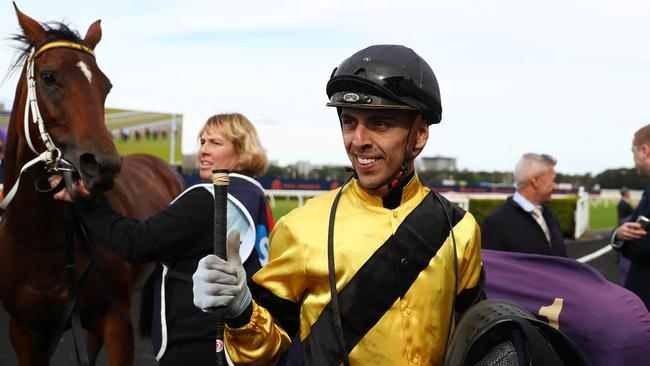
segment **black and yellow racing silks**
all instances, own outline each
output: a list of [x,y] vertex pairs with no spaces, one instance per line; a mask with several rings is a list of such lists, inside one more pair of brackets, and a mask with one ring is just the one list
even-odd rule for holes
[[[383,207],[381,198],[366,193],[354,179],[343,190],[336,214],[334,229],[334,246],[337,288],[344,336],[351,365],[436,365],[441,363],[450,329],[455,284],[453,246],[444,204],[455,234],[458,271],[457,310],[463,311],[481,293],[482,267],[480,257],[480,237],[479,228],[473,216],[443,198],[436,198],[429,188],[422,186],[417,175],[404,187],[401,204],[393,210]],[[299,329],[304,365],[338,365],[342,359],[333,323],[328,276],[327,240],[329,215],[336,192],[332,191],[312,199],[303,207],[296,209],[279,220],[271,236],[270,262],[253,277],[256,296],[250,321],[240,328],[226,328],[226,347],[234,362],[265,365],[274,363],[290,344],[290,337]]]

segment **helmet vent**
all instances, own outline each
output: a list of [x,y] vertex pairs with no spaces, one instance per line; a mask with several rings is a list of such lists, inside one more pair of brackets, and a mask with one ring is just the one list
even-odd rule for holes
[[367,74],[365,69],[363,68],[359,68],[359,69],[355,71],[354,75],[362,78],[367,79]]

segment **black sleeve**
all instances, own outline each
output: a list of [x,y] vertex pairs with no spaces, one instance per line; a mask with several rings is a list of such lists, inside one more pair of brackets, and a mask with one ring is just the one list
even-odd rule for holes
[[641,263],[646,263],[650,262],[650,237],[647,235],[639,239],[631,241],[626,241],[620,249],[621,253],[627,258],[634,262]]
[[90,200],[77,202],[75,205],[90,236],[106,244],[125,260],[133,262],[161,261],[176,258],[181,254],[189,252],[188,244],[192,244],[193,240],[211,232],[214,208],[214,199],[210,192],[202,188],[195,188],[179,198],[170,206],[142,221],[132,219],[124,216],[114,210],[104,195],[99,195]]
[[[650,262],[650,236],[647,235],[637,240],[629,241],[625,241],[623,245],[620,249],[621,253],[627,258],[634,262],[641,263],[646,263]],[[635,219],[640,215],[648,216],[649,214],[650,202],[648,202],[648,190],[646,190],[643,195],[641,200],[631,219]]]
[[502,234],[502,230],[500,230],[499,226],[495,221],[494,217],[487,216],[484,220],[481,226],[481,246],[483,249],[498,250],[504,251],[508,250],[504,236]]
[[623,220],[634,213],[634,209],[627,202],[623,200],[620,200],[618,204],[617,209],[619,221],[619,224],[621,224]]
[[475,304],[481,301],[486,299],[486,295],[484,290],[486,278],[485,269],[482,267],[479,279],[475,287],[467,289],[464,289],[461,293],[457,295],[455,304],[456,316],[456,321],[459,321],[463,314],[470,308]]
[[551,234],[551,240],[554,244],[557,240],[557,245],[553,244],[551,250],[552,255],[564,257],[568,257],[566,250],[566,245],[564,242],[564,234],[560,222],[556,216],[549,210],[545,208],[543,215],[548,227]]

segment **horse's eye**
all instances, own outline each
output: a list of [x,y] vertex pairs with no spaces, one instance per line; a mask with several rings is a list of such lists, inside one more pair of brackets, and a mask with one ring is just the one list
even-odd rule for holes
[[41,79],[45,84],[50,86],[55,84],[56,82],[56,78],[54,74],[54,73],[48,71],[44,71],[40,73]]

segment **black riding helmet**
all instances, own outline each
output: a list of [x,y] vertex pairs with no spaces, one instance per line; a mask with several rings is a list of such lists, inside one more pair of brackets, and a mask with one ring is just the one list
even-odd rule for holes
[[[426,62],[410,48],[400,45],[373,45],[356,53],[342,62],[333,72],[327,84],[326,91],[329,99],[328,106],[336,107],[340,115],[342,107],[369,109],[400,109],[411,110],[421,115],[428,125],[440,123],[442,110],[439,87],[435,74]],[[401,196],[401,185],[406,182],[409,159],[407,154],[408,142],[407,136],[404,161],[400,169],[386,183],[389,193],[391,206],[400,202]]]
[[450,343],[443,365],[448,366],[517,366],[522,364],[536,366],[545,365],[562,366],[586,366],[590,363],[580,349],[561,331],[538,319],[526,309],[516,304],[502,300],[485,300],[476,304],[464,313],[456,328],[455,333]]
[[333,72],[326,88],[326,92],[330,100],[328,106],[342,107],[388,109],[408,109],[417,111],[429,125],[439,123],[441,119],[442,108],[439,87],[435,74],[426,62],[410,48],[400,45],[373,45],[358,52],[342,62]]

